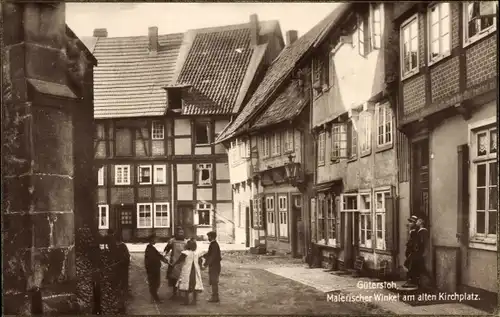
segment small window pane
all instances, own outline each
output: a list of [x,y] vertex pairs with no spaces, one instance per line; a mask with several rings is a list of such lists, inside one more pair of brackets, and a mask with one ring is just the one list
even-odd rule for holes
[[497,185],[497,179],[498,175],[497,162],[493,162],[489,163],[489,184],[492,185]]
[[446,53],[450,51],[450,33],[446,33],[448,34],[443,35],[441,39],[442,46],[441,49],[441,53]]
[[418,34],[418,29],[417,20],[413,20],[415,21],[411,22],[410,28],[411,30],[411,37],[413,38],[417,36]]
[[478,156],[482,156],[487,154],[487,146],[488,148],[487,139],[487,134],[485,133],[481,133],[477,135],[477,154]]
[[485,232],[485,212],[479,212],[479,210],[476,214],[477,229],[477,233],[481,233],[484,234]]
[[479,164],[481,165],[477,165],[477,186],[480,187],[485,186],[486,184],[486,164]]
[[488,227],[488,234],[497,234],[497,211],[492,211],[494,212],[489,212]]
[[485,210],[486,191],[485,188],[478,188],[477,191],[477,210]]
[[497,129],[490,131],[490,153],[496,153],[497,151]]
[[489,190],[489,210],[497,210],[498,208],[498,196],[497,187],[490,187]]

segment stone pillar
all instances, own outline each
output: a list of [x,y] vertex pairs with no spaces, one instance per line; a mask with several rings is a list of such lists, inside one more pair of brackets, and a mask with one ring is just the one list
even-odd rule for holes
[[85,106],[78,84],[68,76],[67,39],[67,27],[65,23],[65,3],[28,3],[2,2],[1,11],[4,23],[4,47],[2,59],[3,86],[2,121],[4,139],[2,144],[3,166],[2,220],[4,227],[3,246],[4,314],[31,314],[32,298],[42,297],[44,313],[61,313],[73,311],[76,281],[75,274],[75,193],[75,178],[73,109]]

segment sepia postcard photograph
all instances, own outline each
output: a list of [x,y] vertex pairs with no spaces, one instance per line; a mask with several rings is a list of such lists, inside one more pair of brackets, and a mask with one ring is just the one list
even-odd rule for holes
[[498,1],[209,2],[161,1],[120,2],[22,1],[7,0],[0,2],[2,63],[2,166],[1,218],[2,232],[2,315],[223,315],[378,316],[415,315],[499,316],[499,273],[498,160]]

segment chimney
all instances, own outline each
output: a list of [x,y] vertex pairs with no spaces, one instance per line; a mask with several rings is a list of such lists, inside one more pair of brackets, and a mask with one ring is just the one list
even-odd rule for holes
[[94,37],[107,37],[108,35],[107,29],[105,28],[96,28],[98,29],[94,29],[93,34]]
[[152,52],[157,52],[159,44],[158,43],[158,27],[149,27],[148,29],[149,47],[149,51]]
[[251,44],[252,46],[256,46],[259,45],[259,23],[257,14],[254,14],[250,15],[250,24],[251,40]]
[[286,32],[286,44],[287,46],[292,44],[297,40],[298,36],[298,31],[296,30],[290,30]]

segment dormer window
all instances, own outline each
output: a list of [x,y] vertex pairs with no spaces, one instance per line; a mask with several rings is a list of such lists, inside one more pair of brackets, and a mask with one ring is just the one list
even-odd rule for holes
[[313,86],[315,93],[315,95],[319,95],[321,93],[329,87],[329,68],[330,62],[329,60],[330,56],[329,51],[324,50],[326,51],[319,53],[313,61]]
[[178,110],[182,109],[182,92],[181,88],[172,88],[167,91],[167,95],[168,101],[167,100],[169,110]]

